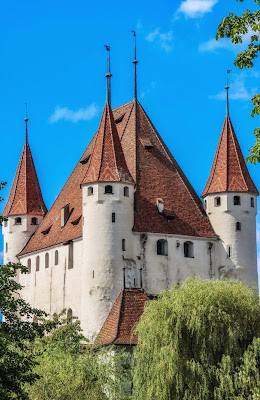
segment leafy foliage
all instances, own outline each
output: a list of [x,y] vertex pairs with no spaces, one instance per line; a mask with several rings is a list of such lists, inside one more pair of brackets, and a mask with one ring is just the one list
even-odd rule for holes
[[[146,308],[136,329],[138,336],[138,345],[135,350],[134,389],[134,396],[136,400],[142,399],[187,400],[214,400],[250,398],[256,400],[255,393],[259,393],[260,384],[259,377],[259,366],[260,308],[258,294],[245,284],[226,281],[217,281],[212,280],[204,281],[189,277],[181,286],[176,285],[169,291],[162,293],[157,301],[151,301]],[[248,393],[246,397],[239,397],[242,393]]]
[[[216,37],[217,40],[224,37],[231,38],[233,43],[237,44],[243,42],[243,35],[252,33],[250,42],[246,50],[238,54],[235,60],[234,65],[240,69],[253,67],[254,65],[253,60],[257,57],[260,50],[259,38],[260,24],[260,10],[252,11],[248,10],[240,16],[238,16],[233,13],[229,13],[220,23]],[[254,134],[256,137],[256,141],[250,150],[250,154],[246,160],[252,163],[260,162],[260,129],[256,127]],[[251,113],[252,116],[259,115],[260,111],[260,94],[256,94],[252,99],[254,107]],[[260,7],[260,0],[251,0],[255,3]],[[245,0],[235,0],[237,1],[242,2]]]
[[25,386],[31,400],[86,400],[127,399],[124,396],[129,380],[128,358],[127,354],[113,347],[105,348],[97,348],[89,344],[82,334],[80,328],[79,321],[74,322],[71,320],[58,318],[59,322],[59,328],[54,330],[50,336],[46,336],[37,342],[33,347],[33,353],[38,354],[37,358],[38,364],[33,371],[41,377],[34,384]]

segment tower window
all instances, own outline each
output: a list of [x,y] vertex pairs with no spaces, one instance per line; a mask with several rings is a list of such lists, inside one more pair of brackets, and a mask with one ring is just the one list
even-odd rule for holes
[[31,225],[38,225],[38,218],[34,217],[31,219]]
[[115,223],[115,213],[112,213],[112,223]]
[[88,187],[88,196],[94,195],[93,194],[93,187]]
[[124,188],[124,195],[125,197],[129,197],[129,189],[126,185]]
[[8,243],[6,241],[5,247],[5,251],[7,254],[8,250]]
[[31,272],[31,259],[29,258],[27,262],[27,267],[29,275]]
[[40,267],[40,258],[38,255],[36,258],[36,271],[39,271]]
[[59,254],[57,249],[55,252],[55,265],[58,265],[59,261]]
[[207,207],[207,200],[204,200],[204,208],[206,211]]
[[217,196],[219,197],[215,197],[214,200],[214,205],[216,206],[220,206],[221,204],[221,197]]
[[240,205],[240,196],[234,196],[233,201],[235,206],[236,205]]
[[49,268],[49,253],[46,253],[45,256],[45,268]]
[[105,188],[105,194],[113,194],[113,190],[112,192],[113,189],[111,185],[106,185]]
[[17,217],[16,219],[15,217],[15,224],[18,225],[22,224],[22,220],[21,217]]
[[125,243],[125,239],[122,239],[122,251],[125,251],[126,249]]
[[157,255],[167,255],[168,251],[167,241],[162,239],[161,239],[157,241]]
[[236,222],[236,231],[241,231],[241,223],[240,222]]
[[184,257],[190,258],[194,258],[194,247],[193,242],[189,241],[185,241],[187,242],[184,242]]
[[73,315],[72,310],[70,307],[67,312],[67,318],[72,318]]
[[252,196],[250,200],[251,206],[252,207],[254,207],[254,199]]
[[227,246],[227,258],[230,258],[231,256],[231,246]]
[[72,269],[73,267],[73,243],[72,240],[69,244],[68,253],[68,269]]

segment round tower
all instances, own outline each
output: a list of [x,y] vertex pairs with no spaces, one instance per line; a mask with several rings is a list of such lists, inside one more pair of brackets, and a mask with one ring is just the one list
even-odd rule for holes
[[27,130],[28,119],[26,114],[25,123],[25,142],[16,172],[10,194],[6,205],[2,215],[8,218],[8,220],[3,222],[2,230],[4,238],[4,264],[11,262],[15,263],[19,262],[18,255],[26,244],[30,237],[38,227],[45,215],[47,211],[42,195],[32,156],[28,141],[28,128]]
[[244,159],[233,127],[229,116],[228,93],[229,88],[227,84],[227,108],[225,120],[212,166],[209,178],[202,194],[204,201],[204,208],[216,233],[219,237],[219,248],[216,254],[216,264],[218,268],[220,278],[233,278],[248,282],[251,285],[258,286],[257,262],[256,233],[257,197],[259,194],[250,176]]

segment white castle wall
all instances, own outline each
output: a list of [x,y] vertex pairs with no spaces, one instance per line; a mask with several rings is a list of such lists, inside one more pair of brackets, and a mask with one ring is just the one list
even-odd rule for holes
[[[211,194],[205,197],[204,203],[207,201],[206,211],[216,232],[220,237],[220,243],[217,258],[217,267],[219,271],[219,277],[234,277],[245,281],[256,286],[258,281],[257,274],[256,232],[257,196],[246,193],[240,193],[230,192],[215,195]],[[234,205],[234,196],[240,196],[240,205]],[[215,200],[216,196],[221,198],[221,205],[217,206]],[[236,223],[241,222],[241,231],[236,231]],[[251,198],[254,198],[254,207],[251,206]],[[228,257],[228,246],[230,246],[230,257]]]
[[[16,263],[19,262],[17,255],[19,254],[29,239],[32,233],[37,229],[39,224],[42,222],[43,218],[42,216],[32,215],[19,215],[15,216],[9,216],[7,221],[3,223],[2,230],[4,237],[4,264],[7,264],[8,262],[12,262]],[[38,220],[38,225],[31,225],[31,219],[35,216]],[[17,217],[21,217],[21,224],[16,224],[15,221]]]

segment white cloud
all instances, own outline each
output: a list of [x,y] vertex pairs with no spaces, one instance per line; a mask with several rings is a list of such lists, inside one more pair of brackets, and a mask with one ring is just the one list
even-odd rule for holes
[[[247,87],[249,86],[246,82],[247,78],[253,77],[255,78],[256,77],[253,71],[244,71],[239,74],[232,74],[231,72],[230,78],[230,82],[229,99],[234,100],[250,100],[253,95],[259,91],[256,87]],[[210,99],[221,100],[226,100],[226,91],[224,90],[214,95],[210,95],[209,97]]]
[[57,121],[64,120],[73,122],[77,122],[83,120],[90,120],[97,116],[99,111],[99,107],[94,103],[93,103],[88,106],[89,107],[78,109],[80,110],[73,111],[66,107],[63,107],[57,106],[54,112],[49,118],[49,122],[52,123],[59,122]]
[[151,90],[153,90],[156,86],[156,82],[152,81],[147,89],[142,91],[140,94],[140,99],[144,98],[145,96],[151,92]]
[[149,42],[158,42],[163,49],[168,52],[172,50],[173,46],[173,33],[171,30],[165,33],[161,33],[160,30],[160,28],[156,28],[156,29],[148,34],[145,39]]
[[251,40],[251,36],[257,34],[250,29],[249,29],[247,33],[243,35],[242,36],[243,43],[241,45],[240,43],[236,45],[237,44],[232,43],[231,39],[224,38],[220,38],[218,41],[214,38],[212,38],[206,41],[207,42],[202,42],[199,46],[199,51],[202,52],[215,52],[219,49],[225,49],[236,52],[236,53],[241,51],[248,45]]
[[201,17],[205,14],[211,12],[214,6],[217,4],[218,0],[183,0],[177,12],[178,13],[182,13],[188,18],[196,18]]

